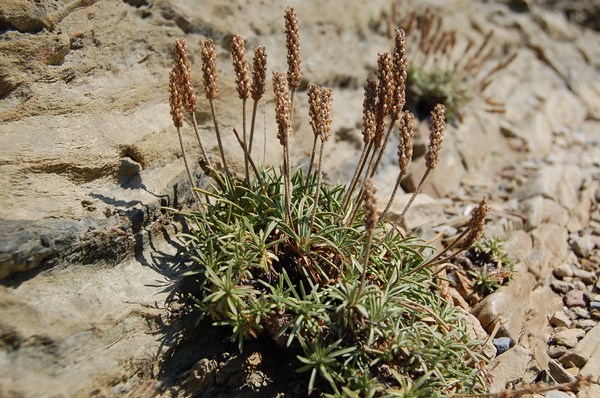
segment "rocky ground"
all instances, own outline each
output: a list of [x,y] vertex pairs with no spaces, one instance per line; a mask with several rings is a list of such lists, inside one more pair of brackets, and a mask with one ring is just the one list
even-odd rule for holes
[[[39,1],[5,0],[0,6],[0,132],[3,141],[0,159],[0,330],[0,397],[138,396],[247,396],[256,388],[255,396],[303,395],[289,359],[271,355],[273,348],[257,342],[241,355],[224,339],[222,330],[202,324],[194,336],[180,336],[177,315],[186,309],[177,306],[174,285],[184,265],[175,255],[181,250],[178,223],[160,206],[181,207],[190,199],[168,106],[167,81],[174,39],[185,36],[192,53],[195,77],[200,81],[199,40],[211,37],[217,43],[222,77],[218,108],[224,131],[239,122],[239,108],[228,51],[232,34],[243,34],[250,48],[266,45],[270,71],[286,69],[282,16],[285,5],[249,0],[232,4],[215,0],[77,0]],[[565,383],[579,375],[590,376],[595,383],[574,392],[547,392],[545,397],[600,397],[600,185],[600,37],[596,2],[524,1],[429,1],[445,17],[444,26],[456,29],[458,38],[480,40],[492,29],[498,54],[518,53],[516,60],[482,93],[506,104],[504,114],[485,112],[480,94],[462,109],[462,119],[448,127],[441,162],[404,226],[428,238],[439,232],[449,236],[465,223],[465,215],[487,193],[492,209],[486,233],[503,238],[518,270],[513,282],[473,306],[456,290],[453,300],[478,319],[472,322],[480,337],[507,337],[510,348],[501,354],[489,350],[493,391],[534,382]],[[324,165],[332,182],[347,182],[360,150],[362,84],[375,67],[377,53],[389,49],[388,26],[397,19],[388,2],[293,1],[301,22],[304,79],[333,87],[335,144],[329,146]],[[292,158],[298,163],[307,157],[312,138],[306,118],[305,92],[299,91]],[[377,180],[382,196],[389,195],[397,168],[392,150]],[[214,155],[217,150],[206,103],[201,102],[198,114],[202,135]],[[268,97],[257,130],[274,132],[273,103]],[[224,142],[230,162],[240,171],[241,152],[229,134]],[[267,163],[279,163],[278,143],[270,136],[265,145]],[[186,146],[199,157],[192,132],[184,129]],[[418,156],[413,165],[417,178],[424,161]],[[417,45],[409,42],[409,58]],[[426,122],[419,127],[425,137]]]

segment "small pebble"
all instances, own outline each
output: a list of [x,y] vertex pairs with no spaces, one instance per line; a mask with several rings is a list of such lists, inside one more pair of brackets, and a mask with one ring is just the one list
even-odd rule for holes
[[565,298],[565,304],[569,307],[586,307],[585,296],[584,298],[584,293],[583,291],[578,289],[574,289],[567,292]]
[[600,320],[600,310],[592,310],[590,313],[590,314],[593,319]]
[[600,301],[591,301],[589,307],[591,311],[596,310],[600,311]]
[[595,327],[598,323],[596,320],[590,319],[578,319],[574,321],[574,324],[577,328],[585,330],[586,332]]
[[512,342],[510,338],[508,337],[499,337],[501,338],[496,338],[492,340],[493,345],[496,347],[497,353],[496,355],[499,355],[505,352],[509,349]]
[[586,335],[585,330],[579,329],[555,328],[553,335],[553,339],[556,344],[563,346],[567,348],[571,348],[575,346],[579,340],[581,338]]
[[580,278],[582,282],[586,284],[587,285],[593,285],[596,281],[596,277],[594,273],[589,271],[582,270],[578,268],[576,268],[572,270],[573,272],[573,276]]
[[565,311],[558,311],[556,312],[555,312],[550,320],[551,324],[557,327],[568,327],[571,325],[571,321],[568,316],[563,312]]
[[560,279],[573,276],[573,271],[570,265],[566,264],[562,264],[555,268],[553,271],[554,276]]
[[572,249],[578,257],[587,258],[591,253],[595,246],[593,242],[588,235],[581,236],[571,235],[571,247]]
[[551,282],[551,288],[556,292],[562,293],[565,294],[571,290],[574,289],[574,284],[568,282],[564,282],[557,279],[556,279]]
[[553,345],[549,347],[548,351],[548,355],[552,358],[558,358],[560,357],[567,352],[568,349],[566,347],[558,345]]
[[571,310],[575,317],[575,319],[589,319],[590,317],[590,313],[586,308],[580,307],[572,307]]

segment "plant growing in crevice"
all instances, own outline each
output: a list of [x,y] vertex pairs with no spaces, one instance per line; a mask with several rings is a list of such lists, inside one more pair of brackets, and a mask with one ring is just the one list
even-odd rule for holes
[[410,50],[411,66],[408,70],[407,89],[408,107],[420,117],[429,113],[438,103],[445,104],[449,120],[462,119],[462,109],[476,97],[481,98],[485,111],[495,113],[505,112],[504,104],[486,92],[493,82],[498,73],[507,68],[516,59],[516,54],[497,56],[497,50],[492,42],[493,31],[488,32],[479,43],[472,39],[460,37],[455,29],[444,29],[444,17],[428,7],[408,12],[403,16],[398,16],[397,3],[393,1],[390,15],[386,20],[388,24],[388,34],[391,38],[392,26],[398,24],[405,30]]
[[[396,123],[400,119],[402,139],[398,151],[400,166],[399,182],[406,173],[412,149],[412,114],[404,112],[406,67],[403,31],[398,30],[393,55],[380,54],[377,78],[366,83],[363,116],[364,148],[349,188],[322,185],[321,157],[325,143],[331,135],[332,89],[309,85],[310,119],[315,137],[314,147],[320,139],[318,165],[306,175],[302,169],[292,170],[290,156],[292,105],[295,90],[299,87],[300,73],[298,23],[295,12],[290,8],[285,12],[289,68],[287,73],[273,72],[277,137],[283,150],[283,167],[257,167],[252,157],[253,116],[249,128],[250,136],[233,131],[245,157],[243,178],[238,178],[226,163],[214,107],[217,89],[214,47],[210,41],[203,42],[204,82],[221,155],[222,170],[204,165],[213,182],[211,189],[193,188],[203,202],[199,209],[181,213],[187,220],[190,232],[183,235],[195,266],[183,276],[195,287],[191,293],[200,318],[209,317],[217,324],[230,327],[232,340],[242,349],[245,341],[267,335],[281,347],[296,354],[299,372],[308,372],[308,391],[331,396],[444,396],[485,390],[478,366],[483,360],[476,352],[477,343],[469,340],[462,318],[437,292],[434,274],[440,265],[468,247],[481,233],[487,209],[485,198],[476,209],[467,229],[445,250],[436,254],[418,238],[402,236],[377,213],[375,187],[372,181]],[[443,107],[439,105],[432,114],[432,130],[426,177],[436,165],[445,123]],[[256,62],[261,52],[257,50],[254,63],[252,95],[256,105],[264,90],[265,62]],[[241,53],[243,39],[239,38],[233,50],[236,61],[249,77]],[[183,90],[175,78],[172,92]],[[171,102],[172,112],[178,115],[178,102]],[[184,122],[175,118],[178,133]],[[238,82],[246,81],[239,73]]]

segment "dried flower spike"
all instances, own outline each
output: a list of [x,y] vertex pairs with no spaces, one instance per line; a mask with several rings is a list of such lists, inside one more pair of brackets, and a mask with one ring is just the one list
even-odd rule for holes
[[315,136],[315,137],[319,135],[319,127],[321,118],[320,114],[321,110],[321,88],[316,84],[310,83],[307,91],[309,106],[309,122]]
[[170,111],[174,125],[175,127],[179,128],[183,126],[183,101],[182,94],[180,90],[180,77],[179,72],[180,70],[176,63],[174,64],[169,76],[170,106]]
[[239,35],[234,35],[232,41],[232,53],[233,65],[236,77],[236,86],[239,98],[242,99],[247,99],[250,95],[250,89],[249,68],[245,50],[245,40]]
[[184,39],[182,38],[175,41],[174,54],[176,64],[179,69],[179,75],[184,104],[185,108],[191,113],[195,112],[197,105],[197,101],[193,84],[191,78],[191,73],[190,75],[191,68],[188,49]]
[[364,97],[363,106],[363,130],[362,134],[364,143],[370,143],[373,139],[375,135],[375,111],[376,105],[377,83],[372,79],[368,79],[365,85]]
[[406,175],[408,171],[408,167],[412,158],[413,150],[412,141],[414,134],[414,115],[408,111],[406,111],[402,114],[399,137],[398,154],[400,172],[402,175]]
[[426,154],[426,165],[427,169],[434,169],[439,161],[439,154],[444,135],[445,125],[445,108],[442,104],[438,104],[431,113],[430,130],[431,130],[427,153]]
[[267,57],[265,47],[259,45],[254,51],[253,65],[252,76],[252,86],[251,90],[252,98],[255,102],[256,101],[260,100],[265,90],[265,86],[267,66]]
[[472,211],[470,220],[468,228],[469,228],[469,232],[461,243],[460,246],[465,249],[470,247],[480,238],[483,233],[485,221],[489,208],[486,197],[484,197],[480,203]]
[[288,85],[285,76],[279,72],[273,72],[273,87],[276,103],[275,109],[276,113],[276,121],[278,125],[278,132],[277,137],[282,145],[287,145],[289,132],[291,112],[291,106]]
[[288,65],[287,78],[290,89],[294,90],[299,87],[302,75],[301,74],[300,38],[299,35],[299,26],[296,13],[293,7],[287,7],[285,11],[285,26],[287,54],[287,61]]
[[331,137],[332,133],[332,128],[333,114],[332,110],[333,100],[333,93],[331,88],[322,88],[320,94],[321,99],[320,102],[320,107],[319,116],[320,122],[319,131],[320,137],[322,141],[327,141]]
[[365,181],[364,187],[365,197],[365,212],[364,221],[367,232],[372,233],[375,228],[377,220],[377,203],[376,194],[377,190],[371,178],[370,178]]
[[206,98],[213,101],[217,96],[218,88],[216,56],[215,46],[213,40],[206,40],[202,42],[203,74]]
[[395,85],[391,115],[393,120],[397,120],[405,105],[405,94],[408,65],[406,55],[406,41],[405,32],[401,29],[396,29],[396,33],[395,46],[393,56],[393,73]]
[[391,108],[393,95],[394,95],[394,81],[392,73],[392,62],[388,53],[380,53],[378,61],[378,98],[376,120],[376,130],[374,140],[375,147],[380,148],[383,144],[385,133],[385,118]]

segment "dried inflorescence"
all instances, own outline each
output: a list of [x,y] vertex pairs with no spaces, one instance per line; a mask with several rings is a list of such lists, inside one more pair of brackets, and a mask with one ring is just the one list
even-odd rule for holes
[[178,69],[178,76],[180,80],[180,85],[183,89],[184,107],[190,112],[195,112],[197,105],[197,101],[194,87],[192,81],[190,72],[191,68],[189,60],[189,53],[184,39],[179,39],[175,42],[174,51],[175,63]]
[[430,128],[430,136],[427,153],[425,158],[426,162],[426,167],[429,169],[434,169],[438,163],[440,150],[444,135],[445,127],[445,108],[442,104],[438,104],[431,113]]
[[218,91],[217,68],[216,59],[216,52],[214,42],[211,40],[206,40],[202,42],[203,75],[206,99],[213,100],[216,98]]
[[377,82],[373,79],[367,79],[364,89],[363,114],[363,140],[365,144],[371,143],[375,136],[375,129],[376,123],[375,116],[377,96]]
[[402,175],[406,175],[408,171],[408,167],[412,159],[413,149],[412,142],[414,134],[414,115],[408,111],[404,111],[401,118],[400,123],[399,141],[398,150],[398,158],[400,171]]
[[485,196],[480,203],[472,211],[470,220],[468,228],[469,232],[461,243],[461,248],[470,248],[473,244],[479,240],[483,233],[486,218],[489,211],[489,207],[487,203],[487,199]]
[[377,216],[377,200],[376,196],[377,190],[373,180],[369,178],[365,183],[365,215],[364,217],[365,229],[370,233],[374,231],[378,217]]
[[263,95],[265,91],[265,86],[267,67],[267,60],[266,49],[262,46],[258,46],[254,51],[253,65],[252,74],[252,84],[251,91],[253,100],[256,101],[260,100]]
[[392,100],[394,97],[395,84],[394,75],[392,71],[392,61],[389,53],[380,53],[378,61],[378,88],[377,86],[378,97],[376,113],[376,128],[374,140],[375,148],[382,148],[385,135],[385,127],[386,129],[385,118],[392,107]]
[[290,95],[289,93],[288,84],[283,73],[277,72],[273,72],[273,89],[276,103],[275,106],[276,120],[278,127],[278,132],[277,137],[281,145],[288,145],[291,111]]
[[236,77],[236,88],[240,99],[245,99],[249,98],[251,88],[249,74],[249,68],[245,50],[245,40],[239,35],[234,35],[232,39],[232,57],[234,70]]
[[293,7],[287,7],[285,11],[285,26],[287,54],[287,60],[288,66],[287,77],[289,88],[293,90],[297,89],[300,84],[302,76],[301,71],[301,64],[300,45],[299,26],[297,16]]
[[319,128],[321,105],[321,88],[316,84],[310,83],[307,91],[309,106],[309,122],[315,136],[315,137],[319,135]]
[[180,91],[180,82],[179,69],[176,64],[174,64],[169,76],[170,108],[171,116],[175,127],[179,128],[183,126],[183,97]]
[[405,105],[405,92],[408,69],[408,64],[406,56],[406,41],[405,32],[401,29],[396,29],[396,37],[394,50],[392,59],[393,65],[394,82],[395,82],[393,103],[391,113],[391,118],[396,121]]

